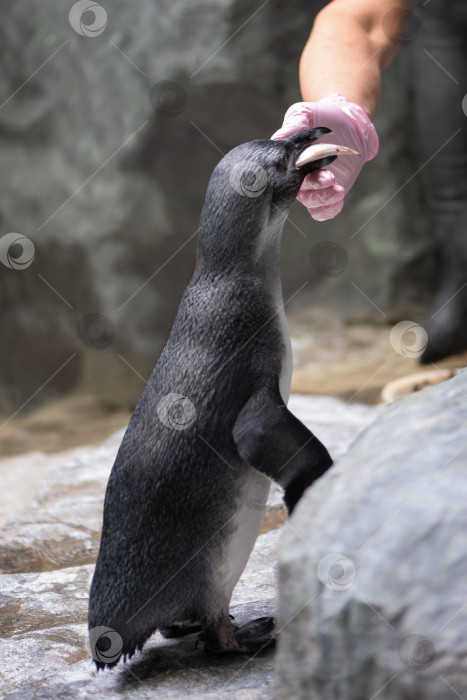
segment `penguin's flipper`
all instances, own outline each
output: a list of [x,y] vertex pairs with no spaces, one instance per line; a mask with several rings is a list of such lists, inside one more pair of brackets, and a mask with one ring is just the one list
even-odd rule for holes
[[238,416],[233,429],[233,436],[240,456],[251,465],[281,485],[285,491],[284,499],[290,514],[304,491],[332,465],[332,459],[324,446],[287,408],[279,394],[263,391],[252,396],[243,408]]

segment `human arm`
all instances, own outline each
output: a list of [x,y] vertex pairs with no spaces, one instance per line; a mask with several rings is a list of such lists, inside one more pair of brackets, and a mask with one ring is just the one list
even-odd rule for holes
[[316,221],[335,217],[342,209],[345,196],[352,186],[365,162],[376,155],[379,144],[377,134],[371,121],[378,105],[381,92],[381,72],[394,59],[416,0],[332,0],[317,16],[309,39],[304,49],[300,65],[300,85],[305,102],[294,104],[286,113],[283,126],[272,138],[283,138],[302,129],[326,125],[334,131],[331,136],[322,140],[352,147],[360,152],[361,156],[339,158],[328,168],[306,176],[298,197]]
[[339,93],[364,108],[370,120],[374,118],[381,94],[381,73],[391,62],[396,54],[408,20],[415,4],[415,0],[387,0],[383,3],[372,0],[333,0],[318,13],[300,61],[300,86],[304,101],[315,102],[334,93]]

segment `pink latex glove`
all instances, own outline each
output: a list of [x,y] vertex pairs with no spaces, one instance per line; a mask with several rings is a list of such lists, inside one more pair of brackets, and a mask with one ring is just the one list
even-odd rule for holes
[[319,139],[319,143],[332,143],[352,148],[360,152],[360,156],[341,156],[325,169],[318,170],[306,176],[297,198],[300,202],[304,204],[313,218],[320,221],[332,218],[342,210],[345,196],[356,180],[365,162],[373,158],[378,153],[379,141],[375,128],[363,108],[337,93],[315,102],[300,102],[293,105],[286,112],[282,128],[273,134],[272,139],[282,139],[304,129],[321,126],[330,128],[333,133]]

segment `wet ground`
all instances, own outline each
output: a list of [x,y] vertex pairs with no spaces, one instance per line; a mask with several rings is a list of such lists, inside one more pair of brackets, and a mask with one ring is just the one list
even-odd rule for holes
[[290,318],[290,323],[294,361],[294,371],[292,383],[292,392],[303,393],[330,394],[352,402],[375,404],[381,402],[381,391],[387,384],[401,377],[428,370],[441,377],[443,369],[462,367],[467,364],[467,353],[449,358],[437,364],[421,366],[418,359],[420,337],[415,336],[420,326],[413,324],[414,332],[409,330],[400,337],[390,335],[394,324],[344,323],[327,311],[312,309],[295,312]]

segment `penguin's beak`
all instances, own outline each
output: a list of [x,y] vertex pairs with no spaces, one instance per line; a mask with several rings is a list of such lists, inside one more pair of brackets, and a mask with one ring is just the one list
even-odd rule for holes
[[326,144],[312,144],[300,153],[295,162],[295,167],[298,169],[309,163],[329,157],[352,154],[357,155],[361,154],[357,151],[347,147],[333,144]]

